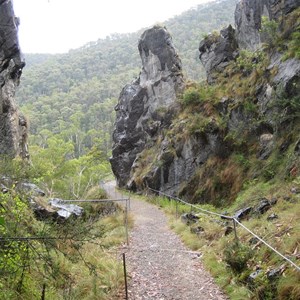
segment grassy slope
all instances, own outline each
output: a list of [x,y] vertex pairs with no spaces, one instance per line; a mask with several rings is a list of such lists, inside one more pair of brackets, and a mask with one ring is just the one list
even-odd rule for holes
[[70,220],[64,223],[58,223],[47,221],[38,221],[33,214],[32,210],[28,208],[28,201],[13,190],[5,194],[0,193],[0,237],[28,237],[32,236],[47,237],[60,237],[56,240],[9,241],[1,242],[0,253],[0,299],[40,299],[44,285],[46,299],[118,299],[123,288],[122,261],[117,247],[124,242],[124,216],[120,209],[109,216],[99,218],[99,213],[105,209],[102,205],[83,204],[86,212],[83,218]]

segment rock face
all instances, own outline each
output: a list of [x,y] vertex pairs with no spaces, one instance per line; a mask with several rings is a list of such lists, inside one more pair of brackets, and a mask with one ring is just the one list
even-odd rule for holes
[[235,36],[235,31],[230,24],[227,28],[221,30],[220,35],[211,34],[207,36],[207,38],[200,42],[199,48],[200,54],[199,58],[204,66],[207,74],[207,79],[209,83],[213,83],[214,81],[213,75],[214,71],[221,72],[227,66],[229,61],[233,60],[237,55],[237,51],[238,45]]
[[172,114],[169,109],[175,104],[177,94],[181,92],[184,85],[181,70],[181,62],[174,48],[171,37],[165,28],[156,26],[143,33],[140,39],[138,47],[142,62],[142,69],[138,78],[130,84],[126,85],[121,92],[118,103],[115,109],[117,113],[114,133],[112,138],[114,142],[111,161],[112,169],[117,179],[118,185],[122,187],[127,185],[130,178],[130,174],[132,166],[137,156],[145,147],[146,142],[151,141],[152,137],[161,129],[169,124]]
[[[184,182],[188,182],[193,176],[198,168],[202,165],[213,155],[220,157],[225,157],[228,153],[228,144],[222,139],[222,134],[215,125],[214,121],[211,121],[206,127],[203,132],[189,137],[184,140],[174,140],[167,137],[161,142],[160,147],[156,154],[157,166],[152,167],[151,171],[140,178],[143,182],[143,187],[147,186],[153,189],[161,191],[171,195],[176,195],[180,189],[181,184]],[[141,170],[141,164],[138,156],[133,167],[132,178],[132,182],[139,181],[139,177],[141,177],[141,172],[134,172],[136,169]],[[185,193],[188,191],[181,191]]]
[[277,20],[281,17],[289,13],[295,9],[300,6],[300,0],[240,0],[236,7],[235,16],[235,23],[237,39],[239,44],[239,48],[244,48],[252,50],[256,50],[264,40],[260,33],[262,16],[267,16],[270,20],[274,19]]
[[[251,169],[249,162],[255,159],[264,165],[278,148],[282,155],[293,143],[295,159],[289,167],[291,176],[295,177],[298,173],[298,165],[300,149],[298,134],[279,141],[278,137],[286,136],[285,128],[289,123],[289,117],[296,113],[299,92],[300,62],[297,58],[282,59],[282,54],[264,51],[262,56],[247,51],[244,58],[239,51],[244,48],[255,49],[261,44],[260,27],[263,14],[275,19],[290,12],[298,6],[298,1],[262,0],[240,0],[235,13],[237,30],[229,26],[217,34],[210,34],[199,44],[200,58],[206,70],[208,84],[217,86],[198,85],[190,87],[184,95],[180,110],[173,109],[178,91],[180,92],[183,86],[180,63],[165,29],[160,27],[153,28],[142,35],[139,46],[143,67],[139,78],[122,90],[117,107],[117,120],[113,138],[115,142],[111,164],[120,186],[135,190],[142,190],[148,187],[172,195],[176,195],[192,203],[211,203],[215,205],[222,205],[227,201],[233,201],[241,188],[250,168],[252,179],[262,175],[267,179],[276,173],[267,170]],[[252,211],[252,206],[237,212],[236,217],[241,219]],[[196,96],[196,101],[186,106],[185,99],[189,96]],[[288,16],[281,21],[283,28],[290,20]],[[260,211],[268,208],[270,203],[263,202]],[[232,63],[240,54],[242,59]],[[216,88],[217,94],[208,94]],[[220,90],[224,85],[224,93]],[[295,101],[290,106],[289,101]]]
[[21,75],[25,63],[20,50],[18,40],[18,19],[15,17],[11,0],[0,0],[0,18],[1,22],[0,27],[0,105],[0,155],[7,155],[13,157],[18,155],[25,159],[28,155],[26,139],[27,137],[27,122],[24,116],[19,113],[14,100],[15,90],[19,83],[19,79]]
[[[229,62],[237,57],[241,49],[247,49],[252,51],[257,50],[266,39],[260,31],[261,29],[262,17],[265,16],[272,20],[278,21],[280,17],[284,16],[300,6],[300,0],[242,0],[237,3],[235,14],[235,30],[230,25],[226,28],[220,31],[219,35],[215,33],[208,35],[205,39],[201,41],[199,47],[200,55],[199,57],[206,70],[207,78],[208,83],[212,84],[218,73],[222,72]],[[293,59],[285,62],[281,62],[281,58],[278,54],[273,57],[273,67],[277,66],[281,67],[274,81],[281,82],[283,79],[284,84],[298,73],[299,66],[298,61]]]

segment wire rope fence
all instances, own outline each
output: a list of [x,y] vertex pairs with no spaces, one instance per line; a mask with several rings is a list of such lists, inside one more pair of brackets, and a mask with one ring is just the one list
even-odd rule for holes
[[235,235],[235,240],[238,240],[237,227],[238,226],[239,226],[245,230],[261,242],[271,250],[287,262],[298,271],[300,271],[300,266],[299,266],[290,259],[281,253],[273,247],[267,242],[252,231],[238,220],[236,217],[214,212],[208,210],[187,202],[177,197],[172,196],[160,191],[148,187],[148,190],[153,192],[156,194],[166,197],[166,198],[175,200],[176,212],[176,217],[178,217],[178,203],[181,203],[190,207],[190,208],[200,212],[203,214],[208,215],[215,217],[219,217],[233,222],[234,233]]
[[[68,236],[0,236],[0,247],[9,243],[24,243],[30,245],[29,243],[36,241],[39,242],[48,243],[58,241],[87,242],[92,243],[93,241],[87,239],[77,238],[74,236],[66,237]],[[128,248],[129,246],[129,221],[130,201],[130,197],[123,197],[118,198],[107,199],[77,200],[60,200],[59,204],[74,203],[120,203],[123,212],[124,218],[124,230],[125,234],[124,238]],[[101,243],[94,242],[94,244],[98,245],[104,253],[114,256],[115,261],[119,262],[120,268],[122,268],[123,272],[125,288],[125,299],[128,299],[127,275],[126,266],[125,253],[120,252],[119,248],[114,251],[110,251],[102,247]],[[46,292],[47,286],[43,283],[41,299],[45,299]],[[116,277],[116,282],[120,281]]]

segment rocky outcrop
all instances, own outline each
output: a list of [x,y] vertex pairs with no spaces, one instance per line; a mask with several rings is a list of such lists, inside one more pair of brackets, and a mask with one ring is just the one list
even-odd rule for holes
[[176,52],[172,42],[172,38],[165,28],[156,26],[143,33],[139,41],[138,49],[142,60],[142,69],[138,78],[130,84],[126,85],[121,92],[118,103],[116,107],[116,118],[115,129],[113,133],[113,139],[114,143],[112,152],[111,165],[119,186],[123,187],[127,185],[130,178],[131,169],[137,156],[145,147],[146,143],[151,141],[155,134],[164,127],[169,125],[172,117],[172,111],[171,107],[175,105],[177,94],[181,92],[184,86],[181,68],[181,62]]
[[27,137],[27,122],[25,117],[19,113],[14,99],[16,87],[18,86],[20,77],[25,63],[21,53],[18,41],[18,28],[19,20],[15,17],[11,0],[2,0],[0,3],[0,18],[1,22],[0,27],[0,155],[7,155],[13,157],[19,155],[24,158],[28,157],[27,145],[26,141]]
[[[241,189],[250,169],[251,180],[261,176],[267,180],[275,175],[275,171],[268,168],[267,163],[278,149],[283,154],[290,146],[295,148],[295,155],[299,155],[299,143],[295,146],[296,135],[279,141],[278,136],[285,137],[285,127],[292,124],[290,116],[297,116],[297,104],[299,92],[299,60],[295,58],[285,59],[275,51],[257,51],[258,55],[249,51],[239,52],[243,48],[248,47],[240,35],[247,20],[253,20],[253,32],[259,33],[262,14],[269,12],[270,18],[276,18],[280,15],[292,11],[294,7],[290,1],[242,1],[237,5],[236,16],[241,18],[236,30],[229,26],[217,34],[210,34],[199,44],[200,58],[207,72],[207,81],[212,86],[192,85],[184,95],[180,114],[172,117],[171,107],[175,104],[176,92],[182,88],[182,79],[179,65],[174,62],[174,51],[159,50],[159,40],[166,41],[166,39],[153,38],[155,30],[147,32],[142,36],[139,47],[143,63],[143,69],[139,78],[122,90],[117,109],[117,120],[114,135],[115,143],[111,163],[119,184],[133,190],[142,190],[146,187],[183,198],[192,203],[211,203],[215,205],[222,205],[233,200]],[[298,174],[298,160],[296,156],[286,170],[294,177]],[[260,170],[249,165],[251,160],[256,160],[266,167]],[[260,211],[269,208],[269,203],[262,201]],[[248,211],[237,212],[237,218],[242,218],[245,213],[250,213],[251,206]],[[192,104],[184,101],[190,96],[196,98]],[[260,35],[253,43],[257,46],[261,41]],[[255,10],[255,14],[251,17],[251,9]],[[168,75],[163,79],[166,69]],[[240,59],[233,63],[240,54]],[[225,93],[220,90],[224,86]],[[164,61],[165,68],[160,64]]]
[[[222,133],[217,127],[213,120],[204,128],[203,132],[190,136],[185,139],[179,139],[175,140],[169,137],[165,137],[161,143],[159,148],[154,155],[152,165],[151,170],[147,173],[143,175],[144,172],[141,173],[142,159],[138,156],[133,166],[131,181],[134,183],[140,181],[143,183],[138,188],[143,188],[147,187],[164,192],[171,195],[176,195],[181,188],[182,182],[188,182],[195,174],[198,168],[200,167],[213,155],[220,157],[226,157],[228,154],[229,145],[223,140]],[[188,192],[186,191],[182,191],[183,194]],[[186,126],[186,124],[181,125]]]
[[207,78],[208,83],[214,83],[214,73],[223,71],[230,61],[234,59],[238,54],[237,50],[238,46],[235,36],[235,31],[230,24],[227,28],[221,30],[220,35],[214,33],[209,35],[202,41],[201,40],[199,47],[200,55],[199,57],[206,70]]
[[260,47],[261,42],[264,42],[264,37],[260,34],[262,16],[267,16],[270,20],[274,19],[277,20],[281,17],[291,12],[300,6],[300,0],[242,0],[237,3],[235,14],[235,23],[237,39],[239,44],[239,48],[244,48],[252,50],[255,50]]
[[[261,32],[262,17],[265,16],[272,20],[279,21],[279,18],[284,16],[300,6],[300,0],[242,0],[237,3],[235,14],[235,29],[230,25],[226,28],[220,31],[220,34],[214,33],[208,35],[205,39],[201,41],[199,47],[200,55],[199,57],[206,71],[208,83],[213,83],[218,74],[223,71],[230,61],[238,57],[240,49],[256,50],[261,47],[261,44],[269,39],[265,34]],[[273,59],[273,66],[278,65],[285,71],[279,70],[278,75],[274,80],[278,82],[288,77],[288,80],[298,72],[298,61],[292,60],[285,62],[281,62],[281,57],[277,54]]]

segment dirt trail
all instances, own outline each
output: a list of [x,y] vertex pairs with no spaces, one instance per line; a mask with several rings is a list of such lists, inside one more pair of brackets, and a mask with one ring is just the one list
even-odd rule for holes
[[[228,299],[214,282],[211,276],[203,267],[198,253],[191,251],[184,246],[179,237],[168,228],[167,219],[164,213],[155,206],[145,202],[131,199],[131,212],[134,218],[134,227],[130,234],[130,245],[126,252],[128,273],[130,278],[129,283],[129,300],[153,300],[193,300],[204,299],[219,300]],[[114,182],[108,182],[104,186],[112,198],[120,195],[114,190]]]

